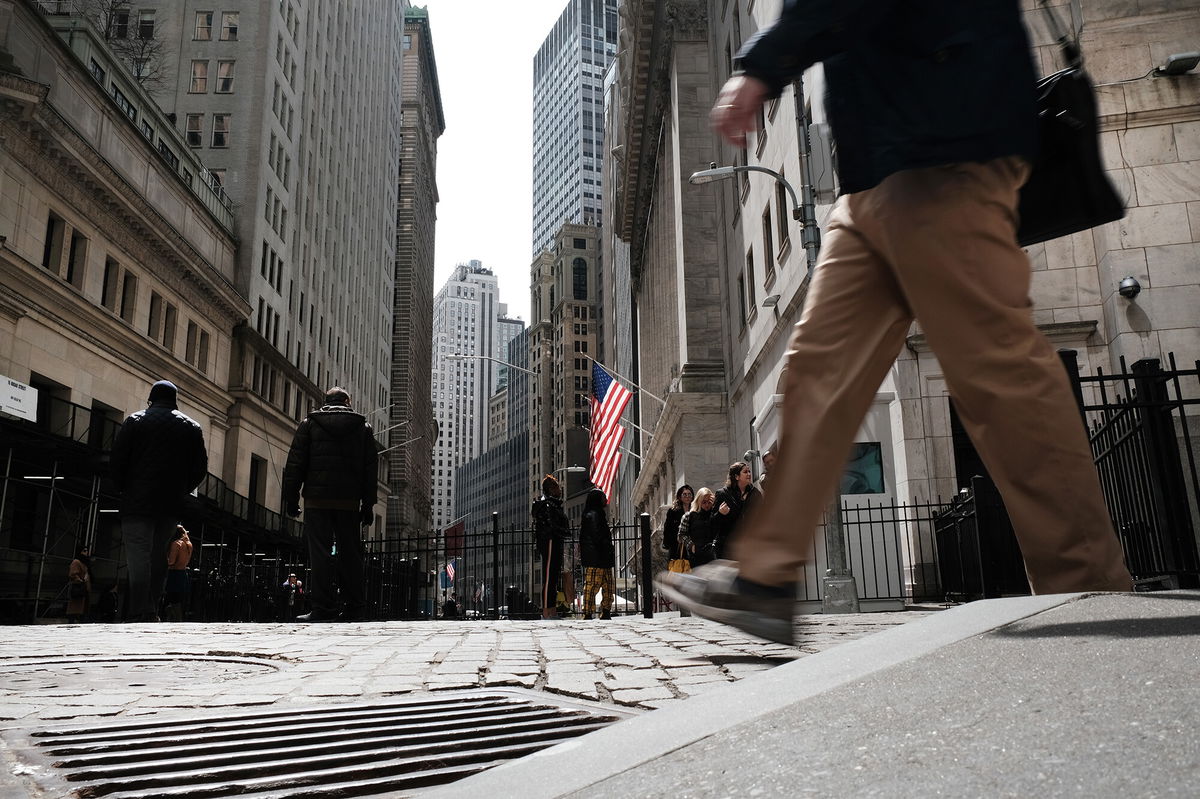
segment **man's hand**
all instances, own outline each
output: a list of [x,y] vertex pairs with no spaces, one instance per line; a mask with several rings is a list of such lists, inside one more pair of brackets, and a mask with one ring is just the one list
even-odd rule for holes
[[731,510],[730,506],[726,502],[722,502],[717,511],[722,515],[728,515]]
[[294,518],[298,517],[301,511],[300,507],[298,503],[292,503],[285,508],[285,512],[289,517]]
[[736,147],[742,148],[746,146],[745,136],[747,132],[755,129],[757,112],[764,102],[768,93],[768,87],[761,80],[745,75],[739,75],[730,78],[723,87],[710,114],[712,129]]

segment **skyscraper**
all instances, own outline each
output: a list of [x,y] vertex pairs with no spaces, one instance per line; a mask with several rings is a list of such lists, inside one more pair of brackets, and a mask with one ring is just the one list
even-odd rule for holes
[[[497,277],[476,259],[466,264],[460,264],[435,297],[433,311],[433,383],[431,393],[439,435],[433,450],[431,486],[431,511],[435,528],[442,529],[453,520],[454,468],[476,457],[486,449],[488,403],[498,380],[497,324],[499,311]],[[469,356],[464,358],[447,357],[455,355]]]
[[533,204],[532,257],[553,243],[554,235],[564,222],[598,226],[601,221],[601,184],[604,122],[603,79],[606,68],[615,55],[617,42],[617,0],[571,0],[535,55],[533,85]]
[[396,243],[394,316],[392,338],[391,406],[389,415],[388,474],[390,494],[387,518],[387,537],[393,540],[428,531],[431,524],[430,467],[435,436],[431,395],[431,335],[433,296],[433,264],[437,198],[436,179],[437,140],[445,126],[428,12],[417,7],[405,11],[403,91],[402,153],[396,211]]

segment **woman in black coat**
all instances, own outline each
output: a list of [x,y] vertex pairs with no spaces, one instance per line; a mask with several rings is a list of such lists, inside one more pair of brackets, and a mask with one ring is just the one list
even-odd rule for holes
[[607,498],[600,489],[592,489],[586,497],[580,527],[580,557],[584,572],[583,615],[585,619],[591,619],[595,610],[595,599],[597,592],[603,592],[600,608],[600,619],[611,619],[611,606],[614,602],[614,576],[615,558],[614,547],[606,515]]
[[726,556],[728,544],[740,520],[757,502],[761,498],[761,494],[753,484],[753,475],[749,465],[745,462],[739,461],[730,465],[726,485],[716,493],[717,514],[716,525],[717,529],[716,558],[722,558]]
[[716,532],[715,515],[715,496],[713,491],[707,488],[701,488],[696,494],[691,508],[682,518],[678,533],[684,556],[690,563],[693,568],[711,561],[715,558]]
[[663,534],[663,546],[671,559],[679,557],[677,534],[682,518],[690,510],[694,497],[694,491],[690,485],[684,484],[678,488],[675,497],[675,501],[668,509],[664,523]]

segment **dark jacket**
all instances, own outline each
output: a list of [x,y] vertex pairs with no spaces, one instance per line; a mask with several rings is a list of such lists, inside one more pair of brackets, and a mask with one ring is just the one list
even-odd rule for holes
[[611,532],[604,513],[599,511],[589,511],[583,515],[580,524],[580,560],[583,567],[604,568],[613,568],[615,564],[615,555]]
[[[679,538],[684,546],[683,557],[689,561],[693,567],[707,563],[716,558],[716,544],[717,526],[714,519],[716,511],[693,510],[684,514],[679,527]],[[678,548],[670,553],[672,558],[681,557]]]
[[539,552],[544,551],[546,545],[552,540],[560,543],[570,537],[570,523],[563,508],[562,500],[544,495],[533,503],[531,510],[534,525],[535,539]]
[[182,511],[186,496],[201,483],[207,472],[207,454],[201,426],[170,404],[154,402],[146,409],[132,414],[122,424],[115,437],[110,457],[110,475],[121,495],[120,508],[122,514],[178,516]]
[[[719,558],[728,557],[727,546],[743,515],[753,508],[762,495],[751,483],[745,499],[742,499],[736,487],[719,489],[716,493],[713,512],[716,544],[715,555]],[[729,514],[718,513],[722,503],[727,503],[730,509]]]
[[869,189],[899,170],[992,159],[1012,155],[1034,156],[1037,150],[1033,64],[1017,0],[785,0],[780,19],[748,40],[738,56],[744,73],[763,80],[775,95],[813,63],[823,62],[827,87],[826,107],[837,146],[838,172],[844,194]]
[[686,507],[672,505],[668,510],[665,518],[663,530],[663,547],[671,558],[678,557],[678,534],[681,521],[684,515],[688,512]]
[[302,494],[306,508],[360,511],[374,507],[377,495],[377,451],[371,427],[362,415],[345,406],[326,405],[308,415],[299,425],[289,451],[282,479],[282,498],[284,510],[296,506]]

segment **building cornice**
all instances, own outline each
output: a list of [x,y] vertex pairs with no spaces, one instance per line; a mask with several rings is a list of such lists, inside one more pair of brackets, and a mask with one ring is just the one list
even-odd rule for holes
[[[1052,343],[1057,344],[1076,343],[1086,341],[1098,331],[1098,320],[1083,320],[1075,322],[1045,323],[1036,325],[1038,329]],[[928,353],[933,351],[924,333],[915,333],[906,337],[906,347],[915,354]]]

